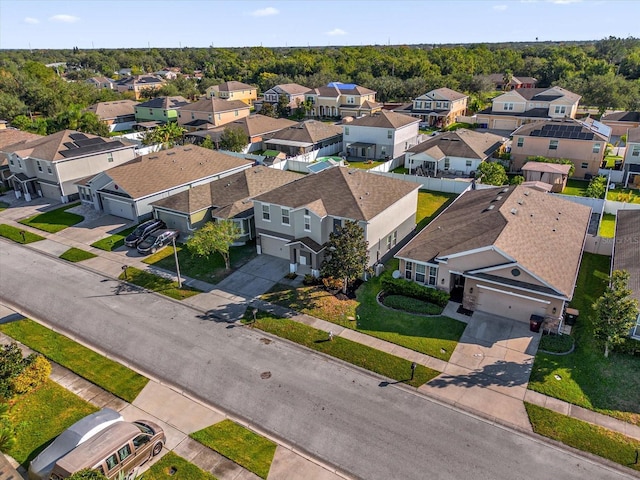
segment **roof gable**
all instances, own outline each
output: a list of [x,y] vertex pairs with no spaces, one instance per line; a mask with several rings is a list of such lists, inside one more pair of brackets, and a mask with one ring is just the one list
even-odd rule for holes
[[345,128],[350,125],[367,127],[391,129],[397,129],[412,124],[417,124],[420,120],[417,118],[387,110],[383,110],[370,115],[363,116],[353,119],[351,122],[343,124]]
[[202,99],[196,102],[185,105],[179,108],[180,111],[187,111],[211,113],[220,113],[228,111],[250,109],[250,106],[239,100],[226,100],[212,97]]
[[497,135],[488,132],[482,133],[471,130],[463,129],[456,129],[458,130],[443,133],[430,138],[426,141],[414,146],[407,151],[411,153],[426,153],[435,158],[429,152],[436,153],[441,152],[442,156],[436,158],[441,158],[445,156],[464,158],[478,159],[483,160],[489,157],[505,143],[506,139]]

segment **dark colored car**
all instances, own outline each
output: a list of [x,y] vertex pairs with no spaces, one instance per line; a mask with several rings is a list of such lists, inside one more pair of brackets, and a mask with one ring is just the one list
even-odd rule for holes
[[147,236],[151,233],[157,230],[162,229],[166,229],[166,224],[161,220],[156,219],[152,219],[142,223],[130,234],[126,237],[124,242],[127,247],[136,247]]
[[138,244],[137,249],[139,253],[144,254],[154,253],[179,237],[179,230],[163,229],[161,230],[157,230],[151,233]]

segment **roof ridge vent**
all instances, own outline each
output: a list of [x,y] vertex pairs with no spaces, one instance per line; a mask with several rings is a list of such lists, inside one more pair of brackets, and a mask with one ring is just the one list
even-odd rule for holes
[[524,199],[519,199],[517,203],[520,205],[523,205],[524,203]]
[[511,214],[516,215],[518,211],[517,208],[512,208],[510,212]]

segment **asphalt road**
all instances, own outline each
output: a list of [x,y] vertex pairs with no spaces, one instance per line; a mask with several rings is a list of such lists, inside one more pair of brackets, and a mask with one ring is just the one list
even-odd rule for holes
[[[279,340],[267,341],[261,332],[201,318],[193,309],[153,294],[139,293],[115,293],[118,282],[0,239],[0,301],[23,308],[36,318],[67,331],[161,379],[192,393],[231,414],[242,418],[352,475],[366,479],[528,479],[618,479],[631,477],[579,455],[547,444],[532,436],[508,430],[434,402],[407,389],[394,386],[382,387],[380,378]],[[270,378],[262,379],[263,372],[270,372]]]

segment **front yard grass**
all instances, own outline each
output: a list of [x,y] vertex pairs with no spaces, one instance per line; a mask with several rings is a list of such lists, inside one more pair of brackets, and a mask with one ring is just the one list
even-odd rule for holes
[[96,407],[81,399],[74,394],[50,380],[47,381],[37,389],[26,394],[15,397],[11,402],[9,417],[15,429],[16,441],[13,447],[6,452],[24,467],[27,468],[30,461],[38,455],[48,444],[55,437],[78,420],[98,410]]
[[404,382],[415,387],[419,386],[435,378],[440,372],[420,365],[417,366],[413,380],[411,380],[411,362],[407,360],[356,342],[340,337],[335,337],[330,342],[326,332],[311,327],[291,320],[272,317],[263,312],[259,312],[256,323],[246,314],[244,322],[254,325],[258,329],[268,332],[279,337],[284,338],[311,349],[318,351],[399,382]]
[[605,213],[601,219],[599,235],[605,238],[613,238],[615,234],[615,226],[616,216],[613,214],[609,214]]
[[159,460],[154,464],[141,476],[146,480],[216,480],[216,477],[210,473],[201,469],[173,452],[168,452]]
[[97,255],[87,251],[73,247],[71,248],[58,257],[60,258],[74,263],[93,258],[95,258]]
[[74,225],[84,220],[83,216],[65,211],[76,206],[80,203],[73,203],[75,204],[68,205],[27,218],[19,221],[19,223],[51,233],[55,233]]
[[[610,265],[610,257],[584,253],[583,258],[571,307],[579,310],[580,315],[571,333],[577,343],[574,352],[568,355],[560,356],[547,354],[539,351],[536,356],[528,388],[549,396],[635,424],[640,425],[640,367],[640,357],[612,352],[608,359],[603,356],[604,349],[593,337],[593,328],[591,318],[593,314],[591,306],[603,292],[607,284]],[[562,379],[557,381],[556,375]]]
[[561,193],[567,195],[580,196],[585,196],[587,187],[589,183],[588,181],[573,179],[568,179],[567,184],[565,188]]
[[136,225],[97,241],[90,245],[94,247],[103,250],[107,251],[111,251],[115,250],[120,247],[124,246],[124,241],[127,236],[134,231],[137,226]]
[[21,244],[27,244],[39,241],[46,239],[39,235],[5,224],[0,224],[0,236]]
[[525,403],[526,410],[535,433],[557,440],[567,445],[605,458],[621,465],[640,471],[640,463],[635,462],[637,452],[640,448],[640,442],[629,437],[583,421],[563,415],[536,405]]
[[[257,255],[254,242],[251,242],[243,246],[231,247],[230,252],[230,256],[231,270],[226,270],[223,258],[220,254],[215,254],[208,258],[192,255],[184,245],[176,245],[180,270],[182,274],[188,277],[214,284],[218,283],[236,269],[243,265],[253,258]],[[143,260],[143,262],[169,271],[176,272],[176,270],[173,247],[170,245],[155,254],[151,255]]]
[[221,454],[262,478],[267,478],[276,449],[277,444],[228,419],[190,434],[190,437]]
[[183,285],[180,289],[177,282],[133,267],[128,267],[119,277],[120,280],[124,280],[141,287],[164,295],[177,300],[183,300],[202,292],[195,288]]
[[82,377],[121,398],[129,402],[133,401],[148,382],[147,378],[120,364],[103,356],[80,344],[29,319],[23,319],[0,325],[0,331],[43,355],[49,359],[67,368]]
[[417,231],[419,231],[429,224],[432,220],[454,200],[459,195],[447,193],[422,190],[418,192],[418,202],[416,215]]
[[273,289],[261,297],[265,300],[348,328],[357,330],[370,335],[443,360],[448,361],[466,325],[462,322],[444,316],[428,317],[415,315],[382,307],[377,303],[377,296],[381,289],[381,278],[388,276],[398,267],[398,260],[391,260],[382,276],[373,278],[363,284],[356,293],[356,299],[348,300],[340,300],[319,286],[303,286],[296,288],[280,284],[275,285]]

